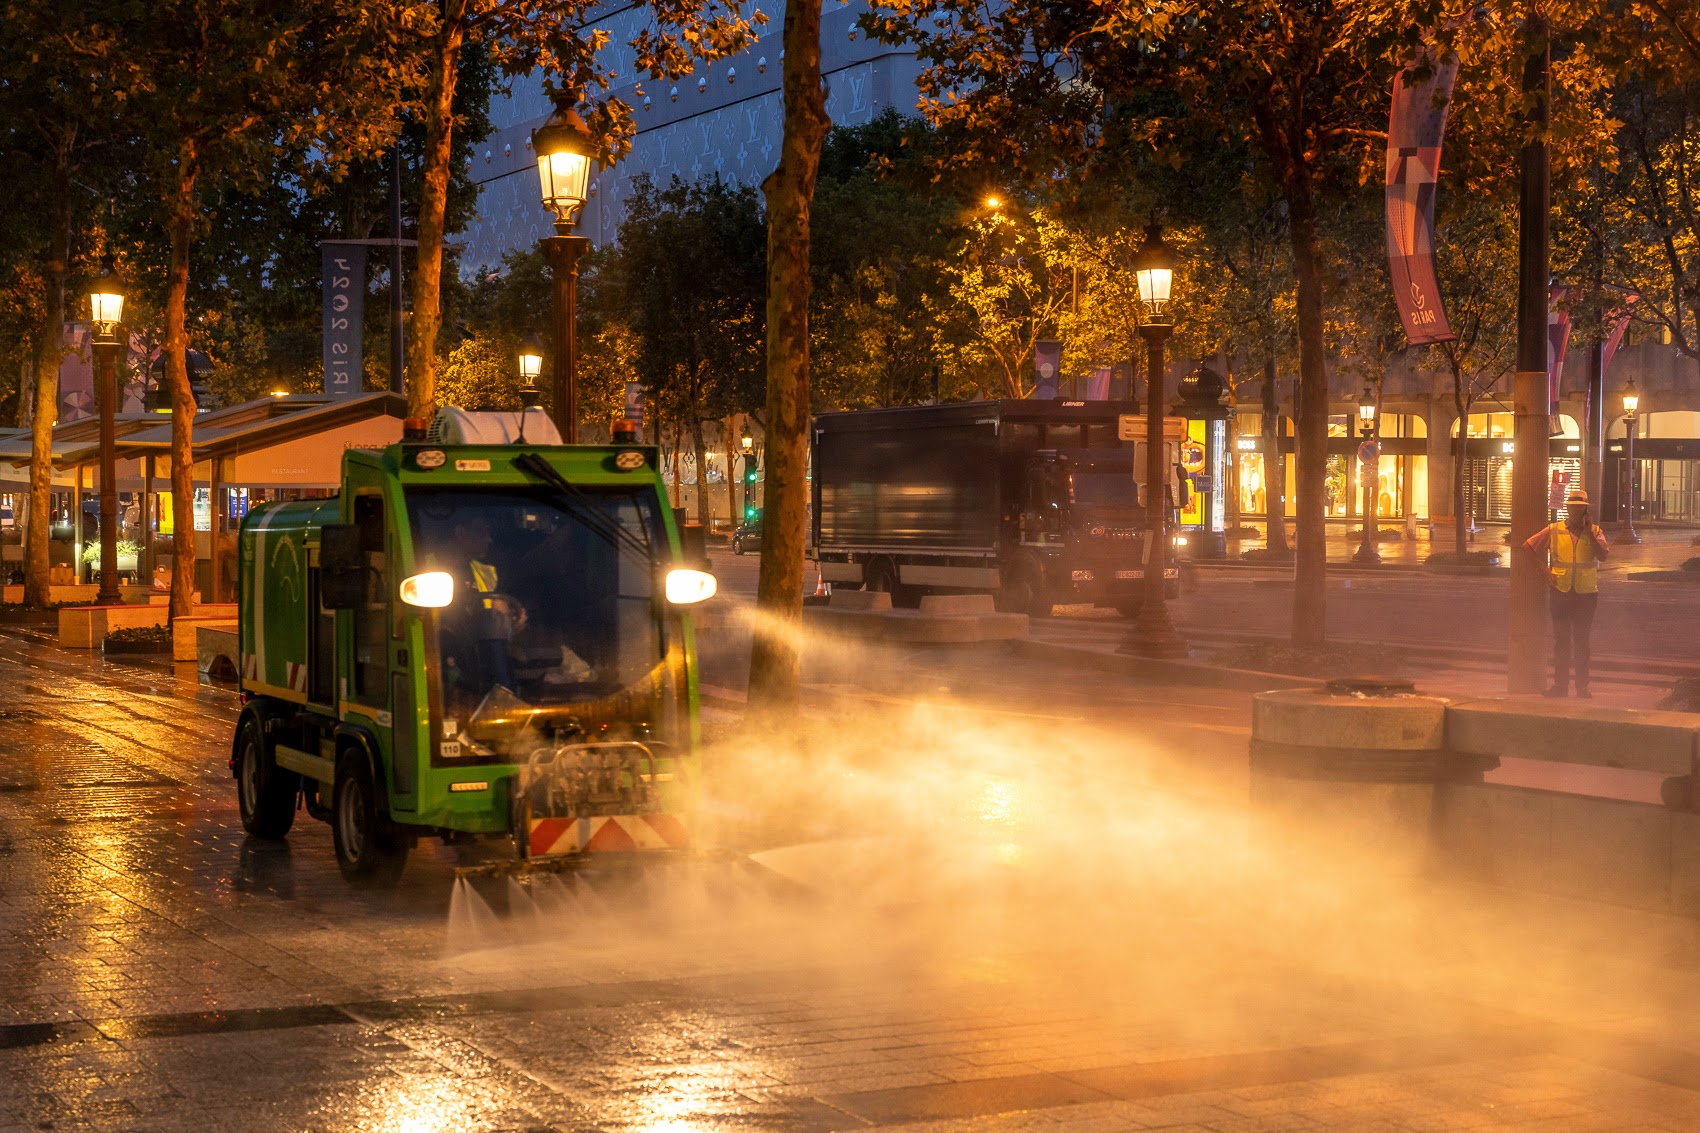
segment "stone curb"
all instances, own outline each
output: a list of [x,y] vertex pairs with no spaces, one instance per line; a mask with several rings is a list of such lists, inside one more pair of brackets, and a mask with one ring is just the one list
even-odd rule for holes
[[[1496,662],[1504,660],[1503,650],[1331,637],[1330,644],[1396,650],[1428,660],[1476,662],[1483,661]],[[1596,655],[1591,659],[1592,668],[1598,672],[1614,672],[1669,677],[1700,675],[1700,661],[1655,661],[1618,657],[1601,657]],[[1182,630],[1191,641],[1214,644],[1252,644],[1287,641],[1286,635],[1264,635],[1202,630]]]
[[1029,639],[1012,641],[1012,652],[1029,659],[1049,662],[1063,667],[1113,672],[1140,677],[1155,683],[1258,692],[1280,689],[1318,688],[1325,683],[1320,679],[1211,665],[1193,661],[1153,659]]
[[849,638],[915,644],[968,644],[1018,640],[1028,632],[1028,620],[1025,614],[988,613],[972,614],[937,614],[914,610],[851,610],[814,607],[804,609],[803,625],[808,629]]

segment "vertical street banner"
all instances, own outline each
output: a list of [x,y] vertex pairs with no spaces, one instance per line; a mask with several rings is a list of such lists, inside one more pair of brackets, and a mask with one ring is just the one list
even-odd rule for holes
[[1453,339],[1438,287],[1434,254],[1434,205],[1444,129],[1458,67],[1455,54],[1439,61],[1424,47],[1394,80],[1386,156],[1386,187],[1387,244],[1393,293],[1408,340],[1415,346]]
[[1571,317],[1568,310],[1560,306],[1567,298],[1568,288],[1553,284],[1549,289],[1548,340],[1547,347],[1549,404],[1549,415],[1552,419],[1551,427],[1556,430],[1559,426],[1557,419],[1560,409],[1560,402],[1562,371],[1571,331]]
[[1633,291],[1625,294],[1624,306],[1603,346],[1601,371],[1602,375],[1609,370],[1610,364],[1624,337],[1631,318],[1628,308],[1638,301],[1639,295]]
[[640,430],[643,426],[644,414],[644,402],[642,385],[638,382],[626,382],[624,392],[624,419],[633,422]]
[[363,244],[353,242],[325,241],[321,243],[322,265],[323,390],[326,394],[351,396],[363,393],[363,302],[366,286],[366,253]]
[[1112,369],[1110,365],[1104,364],[1096,367],[1088,377],[1086,400],[1109,400],[1110,394]]
[[1059,397],[1058,384],[1062,347],[1062,342],[1053,340],[1040,340],[1035,343],[1035,367],[1037,380],[1034,398],[1041,400],[1055,400]]

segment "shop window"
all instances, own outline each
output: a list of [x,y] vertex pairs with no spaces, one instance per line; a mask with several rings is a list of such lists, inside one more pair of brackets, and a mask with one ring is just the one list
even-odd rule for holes
[[1242,512],[1252,514],[1265,514],[1267,507],[1266,461],[1263,453],[1245,453],[1240,455],[1238,475],[1239,495],[1239,507]]
[[1325,513],[1329,516],[1346,516],[1351,508],[1347,472],[1347,457],[1340,455],[1331,455],[1327,458],[1325,482]]
[[1422,438],[1427,436],[1426,423],[1421,416],[1413,414],[1391,413],[1383,413],[1378,420],[1378,432],[1381,437],[1390,438]]
[[[1504,412],[1492,412],[1470,413],[1467,437],[1474,438],[1499,438],[1510,439],[1514,434],[1514,416],[1510,411]],[[1454,438],[1458,436],[1458,423],[1454,421],[1451,434]]]
[[[1508,410],[1482,413],[1472,413],[1469,418],[1469,438],[1483,438],[1513,440],[1515,435],[1515,415]],[[1559,414],[1559,423],[1562,436],[1575,438],[1580,436],[1580,430],[1576,419],[1567,414]],[[1451,434],[1455,439],[1458,434],[1457,423],[1454,421]]]
[[1644,439],[1667,438],[1700,438],[1700,412],[1690,411],[1663,411],[1641,415],[1637,428],[1637,437]]

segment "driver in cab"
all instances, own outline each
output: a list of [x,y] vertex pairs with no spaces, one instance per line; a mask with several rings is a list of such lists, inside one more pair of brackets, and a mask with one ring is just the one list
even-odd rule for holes
[[444,611],[441,625],[443,657],[447,687],[460,687],[479,695],[500,684],[512,691],[513,683],[509,646],[515,634],[526,625],[527,615],[523,606],[511,597],[501,593],[499,571],[489,556],[494,534],[488,517],[473,514],[454,523],[451,540],[441,549],[441,568],[455,577],[455,602]]

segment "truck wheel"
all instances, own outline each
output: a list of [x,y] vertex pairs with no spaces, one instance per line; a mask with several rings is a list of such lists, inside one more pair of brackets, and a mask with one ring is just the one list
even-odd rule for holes
[[895,565],[888,559],[878,557],[864,566],[864,589],[871,592],[895,593],[897,589],[897,574]]
[[1042,568],[1036,562],[1026,561],[1017,563],[1010,579],[1002,589],[1000,606],[1007,611],[1027,613],[1031,617],[1050,617],[1053,611],[1053,603],[1043,580]]
[[359,753],[344,753],[337,765],[333,797],[332,827],[336,858],[345,880],[358,885],[387,888],[399,882],[409,848],[406,842],[387,829],[377,807],[377,790],[367,761]]
[[259,719],[250,714],[242,724],[237,741],[236,774],[241,818],[245,830],[255,837],[275,839],[284,837],[292,826],[299,787],[299,776],[278,766]]

